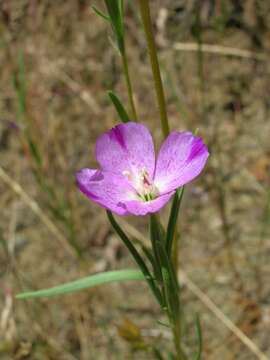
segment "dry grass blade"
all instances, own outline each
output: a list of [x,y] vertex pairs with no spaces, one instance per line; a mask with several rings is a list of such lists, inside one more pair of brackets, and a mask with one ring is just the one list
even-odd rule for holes
[[57,65],[52,64],[48,62],[45,63],[45,64],[41,66],[41,72],[42,72],[47,76],[52,76],[52,75],[56,78],[62,81],[76,94],[81,98],[81,100],[89,106],[95,115],[96,115],[100,114],[101,110],[96,100],[95,99],[88,90],[84,89],[83,86],[74,80],[67,74],[60,69],[59,69]]
[[200,48],[197,43],[185,43],[177,42],[172,45],[172,48],[177,51],[183,51],[194,52],[199,51],[199,47],[202,52],[220,55],[237,57],[240,58],[251,59],[261,61],[267,61],[267,57],[265,54],[261,53],[256,53],[252,51],[230,47],[218,45],[204,44],[202,44]]
[[59,345],[57,341],[45,331],[45,329],[40,326],[36,321],[33,325],[33,326],[35,330],[39,335],[52,349],[63,356],[63,359],[70,360],[76,360],[78,359],[71,354],[66,351],[63,347]]
[[[215,304],[194,282],[182,271],[179,272],[179,277],[186,286],[208,309],[210,311],[222,322],[224,326],[234,334],[249,350],[261,360],[269,360],[269,358],[259,349],[257,345],[236,326]],[[120,223],[129,234],[134,237],[140,241],[144,244],[147,244],[147,239],[135,228],[124,220],[121,220]]]
[[256,344],[237,327],[216,305],[195,283],[193,283],[183,271],[179,271],[179,277],[181,280],[189,289],[216,317],[244,344],[248,347],[250,351],[256,355],[258,359],[263,360],[269,360],[269,358],[258,348]]
[[[268,360],[268,357],[264,354],[261,351],[253,341],[248,337],[226,316],[223,313],[215,304],[197,285],[193,283],[183,271],[180,272],[180,277],[192,293],[238,338],[247,348],[261,360]],[[55,236],[68,252],[72,255],[74,255],[72,248],[71,248],[63,235],[50,219],[46,215],[35,201],[22,189],[22,187],[7,174],[1,166],[0,169],[0,179],[13,190],[16,194],[20,196],[29,207],[40,219]],[[138,230],[124,220],[119,221],[129,234],[145,244],[147,240]]]
[[37,202],[32,199],[23,189],[19,184],[8,175],[2,167],[0,167],[0,179],[12,190],[18,195],[20,196],[25,203],[40,219],[43,223],[56,238],[64,249],[71,255],[74,256],[74,252],[72,248],[65,237],[61,232],[43,211],[40,207]]

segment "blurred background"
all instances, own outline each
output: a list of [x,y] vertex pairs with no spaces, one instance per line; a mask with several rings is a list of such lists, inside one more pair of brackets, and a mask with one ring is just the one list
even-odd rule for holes
[[[82,167],[95,167],[94,145],[98,135],[120,122],[106,92],[112,88],[128,105],[126,88],[121,69],[120,59],[114,46],[110,26],[93,12],[92,5],[104,10],[102,1],[82,0],[53,1],[49,0],[0,0],[0,188],[0,359],[66,360],[154,359],[150,344],[156,344],[164,350],[173,348],[166,327],[157,324],[156,319],[162,318],[151,294],[144,283],[125,283],[108,285],[66,296],[32,301],[14,301],[14,295],[18,292],[48,287],[102,271],[135,266],[126,250],[109,226],[104,211],[88,201],[77,189],[74,179],[75,172]],[[204,173],[186,188],[179,221],[180,231],[180,266],[183,275],[182,294],[185,310],[186,346],[196,349],[195,313],[201,314],[204,342],[204,359],[263,359],[258,348],[270,358],[269,332],[270,328],[270,241],[269,237],[270,209],[270,95],[270,2],[266,0],[157,0],[151,2],[151,7],[171,129],[198,131],[210,148],[211,155]],[[126,46],[139,120],[151,128],[157,147],[162,140],[158,112],[137,1],[125,1]],[[121,224],[132,237],[147,242],[147,218],[120,218]],[[216,317],[208,301],[210,297],[223,315],[229,317],[239,330],[250,338],[253,351],[226,326],[224,319]],[[168,205],[164,212],[164,222],[168,215]]]

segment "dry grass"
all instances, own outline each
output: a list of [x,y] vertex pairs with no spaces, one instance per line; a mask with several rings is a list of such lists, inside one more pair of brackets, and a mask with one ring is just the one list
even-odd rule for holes
[[[155,323],[160,315],[145,285],[117,284],[55,299],[24,302],[14,300],[13,295],[23,289],[42,288],[80,277],[93,272],[133,265],[127,253],[111,230],[102,211],[79,193],[74,182],[74,172],[82,166],[94,166],[94,143],[98,135],[119,121],[106,95],[106,89],[114,89],[126,101],[127,96],[119,59],[114,48],[109,45],[109,28],[89,8],[95,2],[84,0],[62,2],[27,0],[4,0],[0,5],[0,78],[1,82],[0,107],[0,202],[2,210],[0,220],[0,272],[1,279],[0,306],[0,357],[4,359],[100,359],[151,359],[151,352],[131,352],[131,346],[116,331],[126,317],[140,329],[146,344],[156,343],[168,349],[171,342],[163,328]],[[200,58],[193,32],[194,2],[188,1],[182,11],[176,0],[156,1],[153,8],[171,127],[175,129],[198,129],[211,148],[211,159],[202,177],[187,187],[180,219],[181,234],[180,249],[181,269],[217,306],[255,346],[252,350],[206,308],[187,282],[183,282],[182,294],[186,309],[187,348],[195,350],[194,312],[200,312],[203,327],[205,359],[263,359],[260,351],[270,358],[269,333],[270,328],[269,245],[268,219],[265,212],[270,183],[269,62],[269,5],[267,1],[246,1],[241,10],[233,0],[226,2],[226,13],[222,12],[222,1],[204,1],[201,9],[202,43]],[[152,90],[152,79],[141,29],[134,11],[136,1],[126,10],[127,49],[140,120],[150,126],[158,145],[161,140],[157,108]],[[25,113],[19,113],[14,80],[20,78],[19,59],[23,52],[27,90]],[[145,237],[147,233],[147,219],[130,219],[129,223]],[[29,148],[27,138],[29,134],[36,145],[42,160],[40,165]]]

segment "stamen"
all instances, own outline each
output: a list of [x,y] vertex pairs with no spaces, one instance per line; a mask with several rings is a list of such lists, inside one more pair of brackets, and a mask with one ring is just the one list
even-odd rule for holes
[[141,176],[141,180],[142,180],[144,185],[146,185],[150,186],[151,184],[150,180],[149,179],[149,175],[146,168],[145,167],[142,169]]
[[130,182],[136,191],[138,196],[145,202],[153,200],[157,197],[158,193],[158,192],[155,186],[152,182],[149,176],[147,169],[144,167],[139,173],[136,178],[132,172],[128,170],[124,170],[122,173]]

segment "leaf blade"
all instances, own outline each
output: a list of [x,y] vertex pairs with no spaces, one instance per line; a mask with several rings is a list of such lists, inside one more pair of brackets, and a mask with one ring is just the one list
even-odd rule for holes
[[201,357],[203,345],[202,331],[199,317],[198,315],[196,318],[196,328],[198,343],[198,350],[194,360],[201,360]]
[[110,17],[105,14],[98,9],[97,7],[93,6],[92,7],[93,11],[99,16],[105,20],[109,22],[111,21]]
[[144,277],[141,271],[132,269],[127,269],[125,270],[119,270],[100,273],[96,274],[77,280],[64,284],[47,289],[40,290],[21,293],[16,295],[16,299],[25,299],[41,297],[50,297],[70,293],[104,284],[108,283],[121,281],[140,280],[144,280]]
[[136,248],[130,240],[123,230],[119,225],[115,219],[111,211],[108,210],[106,211],[108,219],[111,224],[113,228],[125,245],[131,254],[133,258],[137,264],[140,268],[149,286],[157,300],[160,305],[162,306],[162,299],[161,294],[158,287],[157,286],[154,278],[150,272],[144,260],[139,253]]
[[122,122],[125,123],[129,122],[130,120],[129,116],[127,112],[122,104],[122,103],[118,96],[112,91],[108,91],[108,95],[116,110]]
[[178,216],[181,203],[184,191],[184,187],[180,187],[182,188],[177,189],[173,199],[173,201],[170,214],[167,228],[166,243],[166,250],[169,257],[171,256],[172,247],[175,230]]
[[116,37],[117,42],[119,51],[122,53],[124,52],[124,32],[123,15],[123,11],[121,3],[118,1],[104,0],[110,19],[113,31]]

